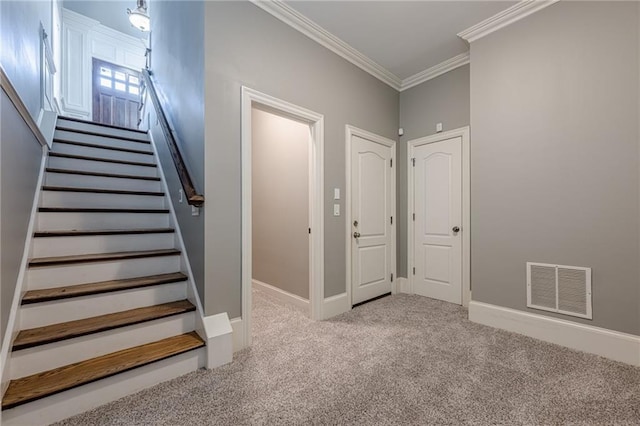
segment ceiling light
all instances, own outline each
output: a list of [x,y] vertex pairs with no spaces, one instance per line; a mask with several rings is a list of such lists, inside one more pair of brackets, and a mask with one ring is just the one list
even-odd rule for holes
[[135,10],[127,9],[127,12],[129,16],[130,23],[135,27],[142,31],[146,32],[150,31],[150,18],[147,13],[147,6],[145,0],[137,0],[137,7]]

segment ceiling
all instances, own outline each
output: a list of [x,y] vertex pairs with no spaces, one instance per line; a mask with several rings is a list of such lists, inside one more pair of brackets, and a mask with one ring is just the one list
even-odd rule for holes
[[140,31],[130,24],[127,13],[127,8],[136,9],[136,0],[123,1],[117,0],[91,1],[63,0],[63,7],[90,18],[98,21],[103,25],[111,28],[136,38],[147,38],[148,34]]
[[517,3],[512,1],[361,1],[285,1],[288,5],[365,55],[401,79],[409,77],[455,56],[468,51],[468,44],[457,36],[457,33],[480,22]]

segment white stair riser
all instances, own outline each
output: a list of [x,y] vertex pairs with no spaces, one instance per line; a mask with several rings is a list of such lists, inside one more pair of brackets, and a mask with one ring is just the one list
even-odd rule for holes
[[175,247],[175,237],[174,233],[159,233],[155,234],[139,234],[80,236],[66,237],[39,237],[33,239],[31,257],[67,256],[72,255],[127,251],[166,249]]
[[155,164],[155,158],[151,155],[134,153],[107,149],[97,148],[54,142],[53,147],[53,152],[84,156],[119,160],[137,162],[148,164]]
[[75,207],[98,208],[134,208],[157,209],[165,208],[165,196],[145,195],[111,194],[107,193],[74,192],[64,191],[43,191],[40,205],[44,207]]
[[38,231],[57,230],[86,230],[109,229],[125,229],[169,227],[169,215],[161,213],[73,213],[41,212],[38,215]]
[[132,259],[108,262],[99,262],[59,266],[28,268],[27,273],[27,290],[32,290],[103,281],[139,277],[143,276],[178,272],[181,266],[180,256],[160,256],[150,258]]
[[54,139],[82,142],[100,145],[129,149],[142,150],[151,152],[151,145],[147,143],[143,143],[127,140],[90,135],[70,131],[56,130],[54,134]]
[[7,410],[2,411],[3,426],[49,424],[83,412],[131,394],[159,383],[175,378],[204,367],[206,362],[206,346],[189,352],[154,363],[64,392]]
[[98,333],[93,334],[12,352],[11,357],[11,380],[49,370],[73,363],[100,356],[125,349],[190,332],[194,329],[195,313],[191,312]]
[[[146,141],[148,140],[148,135],[143,133],[136,132],[123,129],[116,129],[103,126],[89,124],[76,122],[69,120],[60,119],[57,124],[60,127],[71,129],[81,130],[113,136],[119,137],[132,138],[139,140]],[[84,135],[85,137],[89,137],[91,135]]]
[[86,160],[51,156],[48,160],[48,167],[53,168],[82,171],[88,171],[105,173],[122,174],[141,176],[157,176],[158,171],[156,167],[151,167],[123,164],[107,162]]
[[22,330],[76,320],[138,308],[186,299],[186,282],[177,282],[168,284],[94,295],[26,305],[21,306],[20,325]]
[[116,178],[112,178],[97,176],[90,176],[60,173],[46,173],[44,180],[44,184],[50,186],[57,186],[100,189],[111,189],[141,191],[161,191],[161,182],[157,181],[136,179]]

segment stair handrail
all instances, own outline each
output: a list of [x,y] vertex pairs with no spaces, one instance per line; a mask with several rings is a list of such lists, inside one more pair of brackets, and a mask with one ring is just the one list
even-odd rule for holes
[[170,153],[187,200],[188,204],[193,206],[200,207],[204,204],[204,196],[196,191],[193,181],[180,151],[178,143],[179,139],[169,124],[161,102],[156,89],[156,85],[152,76],[152,71],[143,68],[142,73],[146,88],[155,108],[159,123],[163,131]]

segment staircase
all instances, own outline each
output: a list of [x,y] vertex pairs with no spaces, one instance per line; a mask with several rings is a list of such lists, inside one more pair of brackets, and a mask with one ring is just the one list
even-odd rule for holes
[[144,132],[101,125],[60,117],[44,176],[24,286],[26,290],[18,314],[20,329],[9,354],[10,383],[2,399],[2,419],[5,424],[44,424],[61,419],[204,366],[206,361],[205,343],[194,329],[198,328],[196,303],[177,236],[152,145]]

